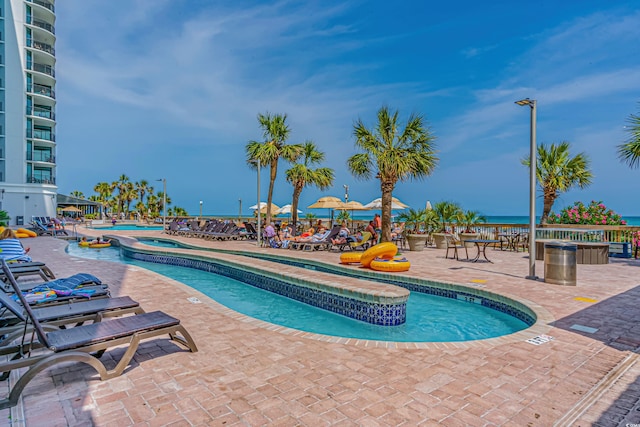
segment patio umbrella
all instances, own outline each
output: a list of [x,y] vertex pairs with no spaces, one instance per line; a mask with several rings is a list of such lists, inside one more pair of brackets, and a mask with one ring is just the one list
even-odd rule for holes
[[331,196],[320,197],[314,204],[308,206],[309,209],[330,209],[331,221],[333,224],[333,209],[338,208],[343,206],[344,204],[340,198]]
[[[260,213],[266,213],[267,209],[267,203],[265,202],[261,202],[259,203],[260,207]],[[281,208],[278,207],[278,206],[272,203],[271,206],[271,212],[274,213]],[[258,204],[252,206],[248,209],[256,211],[258,209]]]
[[426,208],[424,209],[428,210],[432,210],[433,209],[430,201],[427,201],[426,204]]
[[[382,207],[382,200],[381,198],[377,198],[365,205],[363,206],[367,209],[381,209]],[[392,205],[391,209],[394,210],[399,210],[407,208],[408,206],[396,198],[394,198],[396,197],[392,198]]]
[[71,212],[78,213],[82,212],[80,209],[73,206],[69,206],[62,209],[60,210],[63,212]]
[[351,225],[353,229],[354,222],[353,217],[353,211],[356,210],[368,210],[370,209],[364,207],[360,202],[354,200],[344,203],[342,203],[342,206],[334,209],[341,210],[347,210],[351,211],[351,217],[352,221]]
[[[277,214],[289,214],[289,216],[292,212],[291,207],[292,209],[292,205],[290,204],[286,204],[288,205],[285,205],[276,211],[274,212]],[[303,213],[302,211],[298,209],[297,212],[299,214]]]

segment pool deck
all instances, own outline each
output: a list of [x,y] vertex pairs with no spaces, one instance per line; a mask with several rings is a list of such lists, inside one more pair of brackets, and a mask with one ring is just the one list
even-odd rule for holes
[[[487,249],[487,255],[494,263],[476,263],[445,259],[445,250],[429,248],[421,252],[404,252],[412,267],[404,275],[455,283],[503,294],[539,308],[544,317],[533,333],[553,337],[533,344],[520,335],[466,343],[429,343],[415,346],[327,337],[279,327],[238,314],[182,284],[138,267],[69,257],[64,250],[67,242],[50,236],[24,240],[35,260],[46,262],[58,278],[85,271],[109,283],[114,295],[130,295],[148,311],[161,310],[180,318],[200,349],[192,354],[162,338],[143,342],[131,366],[120,377],[101,382],[90,367],[71,363],[41,372],[27,387],[18,406],[0,412],[1,425],[26,426],[98,425],[103,426],[325,426],[502,426],[626,426],[640,423],[640,260],[611,258],[606,265],[578,265],[578,286],[561,286],[523,279],[528,272],[528,254]],[[164,236],[202,247],[266,252],[337,264],[338,252],[306,252],[256,247],[255,241],[211,242],[193,238]],[[158,231],[112,231],[112,235],[162,236]],[[544,275],[544,262],[536,262],[537,276]],[[87,235],[98,235],[96,230],[80,230]],[[196,297],[201,303],[190,302],[189,297]],[[305,270],[311,278],[316,272]],[[111,360],[108,352],[102,359]]]

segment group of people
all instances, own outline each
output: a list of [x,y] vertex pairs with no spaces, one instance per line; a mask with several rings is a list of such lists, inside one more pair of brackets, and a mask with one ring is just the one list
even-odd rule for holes
[[25,248],[17,237],[14,231],[6,227],[0,234],[0,257],[9,262],[31,262],[32,258],[28,254],[30,248]]
[[[279,228],[272,222],[265,227],[264,232],[265,241],[272,247],[287,247],[293,242],[311,242],[311,243],[324,241],[329,236],[330,232],[319,218],[314,227],[311,227],[296,237],[291,227],[287,224],[283,222]],[[346,222],[342,222],[337,236],[331,238],[331,243],[335,245],[341,245],[348,244],[352,242],[360,242],[364,239],[362,230],[352,234],[347,226]],[[364,231],[369,233],[372,245],[378,243],[381,236],[382,222],[379,214],[375,214],[374,218],[369,222]],[[394,224],[391,231],[391,236],[393,240],[402,233],[402,224]]]

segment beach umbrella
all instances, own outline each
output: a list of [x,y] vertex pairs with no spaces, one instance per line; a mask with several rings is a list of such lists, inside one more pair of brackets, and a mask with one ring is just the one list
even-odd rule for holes
[[[286,204],[288,205],[285,205],[279,209],[274,212],[277,214],[289,214],[289,216],[292,212],[291,207],[292,209],[292,205],[290,204]],[[297,212],[299,214],[303,213],[302,211],[298,209]]]
[[80,209],[73,206],[69,206],[62,209],[60,210],[63,212],[71,212],[78,213],[82,212]]
[[[265,202],[261,202],[259,203],[260,209],[260,213],[266,213],[267,209],[267,203]],[[271,212],[275,212],[280,209],[278,206],[272,203],[271,206]],[[256,211],[258,209],[258,204],[252,206],[248,209]]]
[[431,210],[433,209],[430,201],[427,201],[426,204],[426,210]]
[[330,209],[331,224],[333,222],[333,209],[338,208],[343,206],[344,204],[340,198],[331,196],[320,197],[314,204],[308,206],[309,209]]
[[360,202],[354,200],[344,203],[343,202],[341,207],[335,208],[337,210],[347,210],[351,211],[351,215],[352,221],[351,220],[352,229],[354,224],[353,215],[353,211],[356,210],[368,210],[370,209],[364,207]]
[[[382,200],[381,198],[377,198],[368,203],[369,204],[364,205],[364,208],[369,209],[381,209],[382,207]],[[394,197],[393,199],[392,197],[392,205],[391,209],[394,210],[401,210],[407,208],[408,206],[400,201],[400,200]]]

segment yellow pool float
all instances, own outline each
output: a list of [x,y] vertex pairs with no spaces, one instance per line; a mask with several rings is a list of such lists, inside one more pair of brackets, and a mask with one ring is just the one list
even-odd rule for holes
[[31,230],[23,228],[18,228],[16,231],[16,233],[20,233],[27,236],[24,237],[37,237],[37,233]]
[[361,257],[363,253],[361,252],[347,252],[340,255],[340,263],[343,264],[347,264],[360,263]]
[[89,244],[88,247],[91,248],[104,248],[109,247],[112,245],[109,243],[97,243],[93,244]]
[[361,264],[366,267],[369,267],[372,261],[377,258],[384,258],[391,259],[397,254],[398,250],[397,246],[391,242],[383,242],[373,246],[365,251],[362,255],[360,261]]
[[405,258],[396,256],[391,259],[387,258],[377,258],[370,262],[370,268],[377,271],[392,272],[399,272],[408,271],[410,267],[410,262]]
[[80,247],[87,247],[89,246],[89,242],[87,241],[82,241],[78,242],[78,244]]

